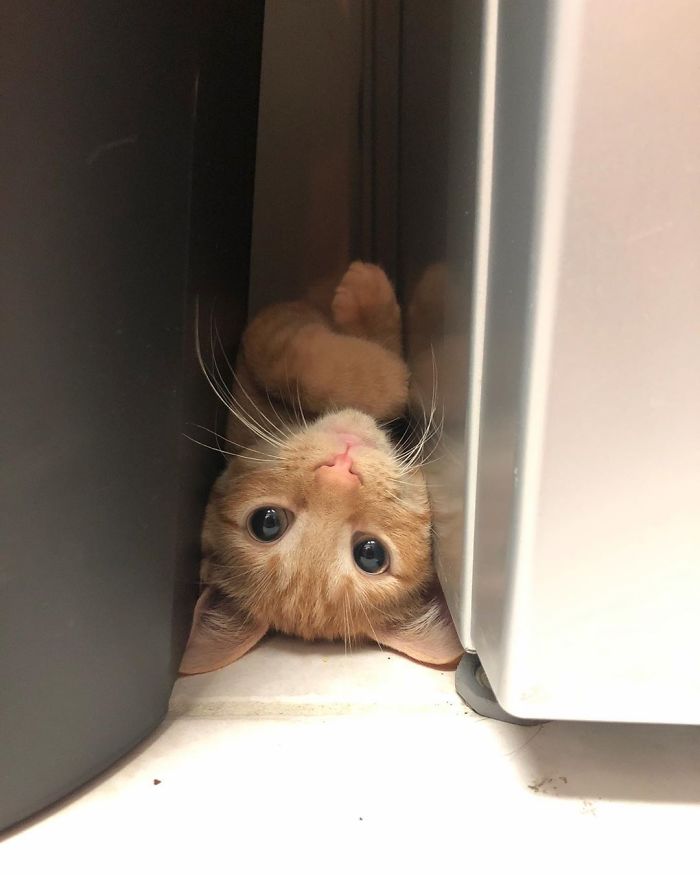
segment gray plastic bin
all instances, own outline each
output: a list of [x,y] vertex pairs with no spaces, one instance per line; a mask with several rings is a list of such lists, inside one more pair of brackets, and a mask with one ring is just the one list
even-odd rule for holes
[[156,727],[165,714],[185,637],[196,582],[200,518],[216,459],[183,439],[187,421],[211,423],[213,400],[197,374],[193,346],[193,295],[209,307],[220,289],[240,289],[240,298],[217,308],[221,323],[232,333],[243,320],[247,282],[263,6],[260,2],[159,3],[149,0],[90,3],[65,0],[53,4],[9,0],[0,17],[1,96],[0,365],[0,829],[26,817],[102,771]]

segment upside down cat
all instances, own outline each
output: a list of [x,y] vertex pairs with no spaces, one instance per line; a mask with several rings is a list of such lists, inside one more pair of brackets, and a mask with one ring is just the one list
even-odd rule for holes
[[217,366],[209,375],[212,386],[229,410],[226,450],[231,457],[211,492],[203,529],[202,589],[180,672],[191,674],[219,669],[242,656],[271,629],[308,639],[371,639],[425,663],[447,664],[460,657],[462,649],[437,584],[431,556],[431,516],[419,449],[393,445],[386,430],[379,425],[400,416],[407,406],[409,373],[401,355],[401,315],[391,284],[380,267],[354,261],[329,302],[306,300],[274,305],[261,312],[245,330],[237,360],[233,387],[226,386]]

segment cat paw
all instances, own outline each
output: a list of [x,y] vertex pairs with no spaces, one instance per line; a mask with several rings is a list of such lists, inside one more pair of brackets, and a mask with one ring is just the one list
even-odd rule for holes
[[400,330],[400,311],[393,288],[384,271],[376,265],[355,261],[350,266],[337,287],[332,303],[332,313],[335,324],[343,332],[383,342],[387,338],[394,335],[398,338]]

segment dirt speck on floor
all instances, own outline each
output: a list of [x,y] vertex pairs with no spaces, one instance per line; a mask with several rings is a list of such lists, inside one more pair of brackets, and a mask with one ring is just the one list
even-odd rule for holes
[[568,778],[563,776],[544,777],[539,781],[528,784],[528,788],[535,793],[557,795],[564,785],[568,784]]

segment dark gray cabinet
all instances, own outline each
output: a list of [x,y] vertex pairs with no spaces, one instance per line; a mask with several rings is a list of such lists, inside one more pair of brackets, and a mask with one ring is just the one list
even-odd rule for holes
[[164,716],[184,641],[197,572],[199,522],[215,459],[184,440],[188,421],[210,423],[212,401],[195,368],[192,320],[195,294],[206,307],[225,289],[229,295],[216,312],[225,334],[233,335],[245,316],[262,17],[261,2],[32,2],[8,0],[0,16],[0,400],[0,828],[30,815],[101,771],[150,732]]

